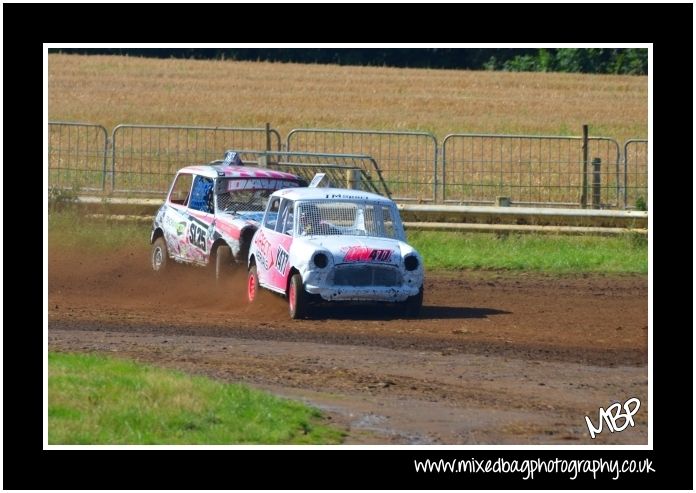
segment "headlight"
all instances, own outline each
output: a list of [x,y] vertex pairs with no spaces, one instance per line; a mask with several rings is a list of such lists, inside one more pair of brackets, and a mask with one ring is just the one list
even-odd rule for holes
[[415,270],[419,267],[419,262],[418,258],[414,255],[411,255],[406,257],[404,262],[406,270],[411,271]]
[[315,254],[313,258],[313,262],[315,266],[321,269],[325,268],[328,264],[328,259],[326,255],[326,254],[320,252],[320,253]]

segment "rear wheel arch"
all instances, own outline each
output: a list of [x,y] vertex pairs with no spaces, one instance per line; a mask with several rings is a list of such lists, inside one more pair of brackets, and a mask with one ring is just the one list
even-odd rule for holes
[[153,243],[158,239],[156,238],[164,237],[164,233],[162,229],[163,228],[157,227],[154,231],[151,238],[151,244],[155,244]]
[[237,253],[237,262],[245,262],[248,255],[251,244],[252,238],[257,230],[258,229],[252,226],[247,226],[240,231],[239,244],[239,249]]
[[233,270],[236,263],[230,247],[224,239],[219,238],[211,245],[208,260],[207,267],[217,282],[219,282],[229,275]]
[[210,248],[210,257],[213,258],[217,253],[217,249],[221,246],[229,246],[225,241],[224,239],[220,238],[216,239]]

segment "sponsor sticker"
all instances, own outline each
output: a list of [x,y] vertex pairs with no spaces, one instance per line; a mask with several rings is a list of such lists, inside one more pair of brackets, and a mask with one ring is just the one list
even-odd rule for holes
[[344,262],[388,262],[391,260],[393,252],[388,249],[374,249],[369,247],[359,246],[355,246],[349,248],[344,257]]
[[258,261],[263,264],[264,268],[267,270],[271,267],[272,263],[271,248],[271,244],[265,236],[261,230],[255,237],[254,242],[257,252]]

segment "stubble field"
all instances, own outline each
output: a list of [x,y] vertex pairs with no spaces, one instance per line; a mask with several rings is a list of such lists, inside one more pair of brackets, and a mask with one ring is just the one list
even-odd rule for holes
[[339,66],[251,62],[150,59],[124,57],[63,55],[49,55],[49,119],[98,123],[109,129],[120,123],[207,125],[246,127],[259,127],[268,121],[284,135],[293,128],[304,127],[430,131],[440,139],[452,132],[565,135],[580,135],[582,124],[589,123],[592,135],[608,136],[622,142],[627,138],[647,138],[648,94],[648,77],[580,74],[522,73]]

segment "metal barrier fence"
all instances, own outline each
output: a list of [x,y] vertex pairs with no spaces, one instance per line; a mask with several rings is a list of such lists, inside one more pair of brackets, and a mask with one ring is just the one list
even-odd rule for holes
[[85,123],[61,122],[50,122],[48,136],[48,180],[51,186],[61,188],[80,188],[86,190],[103,190],[105,186],[107,161],[107,148],[108,142],[107,131],[103,126]]
[[623,208],[629,208],[647,209],[648,203],[648,141],[640,139],[632,139],[625,142],[624,146],[623,165],[623,177],[625,185],[623,200]]
[[142,192],[147,193],[166,192],[176,171],[183,166],[209,162],[222,156],[225,150],[231,148],[275,149],[280,150],[281,142],[279,133],[275,129],[265,128],[198,127],[148,125],[118,125],[112,132],[112,157],[111,180],[112,191],[123,192]]
[[[205,163],[221,157],[227,149],[253,149],[244,152],[250,155],[267,154],[270,164],[309,178],[308,172],[325,171],[334,183],[345,183],[347,169],[360,170],[360,179],[368,189],[404,201],[480,204],[493,204],[498,196],[509,197],[515,205],[580,206],[585,199],[588,207],[609,208],[642,208],[647,202],[648,141],[639,139],[626,140],[622,149],[614,139],[589,136],[586,156],[582,137],[479,134],[450,134],[445,137],[440,150],[434,135],[424,132],[401,132],[327,129],[294,129],[286,136],[286,151],[281,152],[281,135],[268,125],[263,128],[203,127],[148,125],[117,125],[109,138],[104,126],[84,123],[49,122],[49,184],[53,187],[140,193],[165,193],[176,171],[185,165]],[[595,157],[602,161],[596,169],[592,164]]]
[[285,148],[289,151],[341,153],[367,155],[372,156],[380,165],[383,177],[396,200],[436,201],[438,184],[437,163],[437,141],[434,135],[424,132],[395,132],[387,131],[320,129],[293,129],[287,136]]
[[[514,204],[537,205],[575,206],[580,205],[583,189],[583,137],[476,134],[449,134],[443,140],[441,161],[442,183],[442,201],[475,204],[494,203],[497,196],[509,197]],[[621,176],[619,168],[619,144],[612,139],[601,137],[590,137],[588,143],[587,184],[590,188],[595,176],[599,179],[599,204],[591,204],[600,207],[616,207],[620,204]],[[598,175],[592,173],[591,160],[600,157],[601,163]]]
[[322,172],[327,175],[332,186],[359,189],[391,197],[391,192],[376,161],[372,157],[365,155],[298,152],[251,151],[246,150],[237,151],[245,164],[255,164],[295,174],[310,182],[317,172]]

